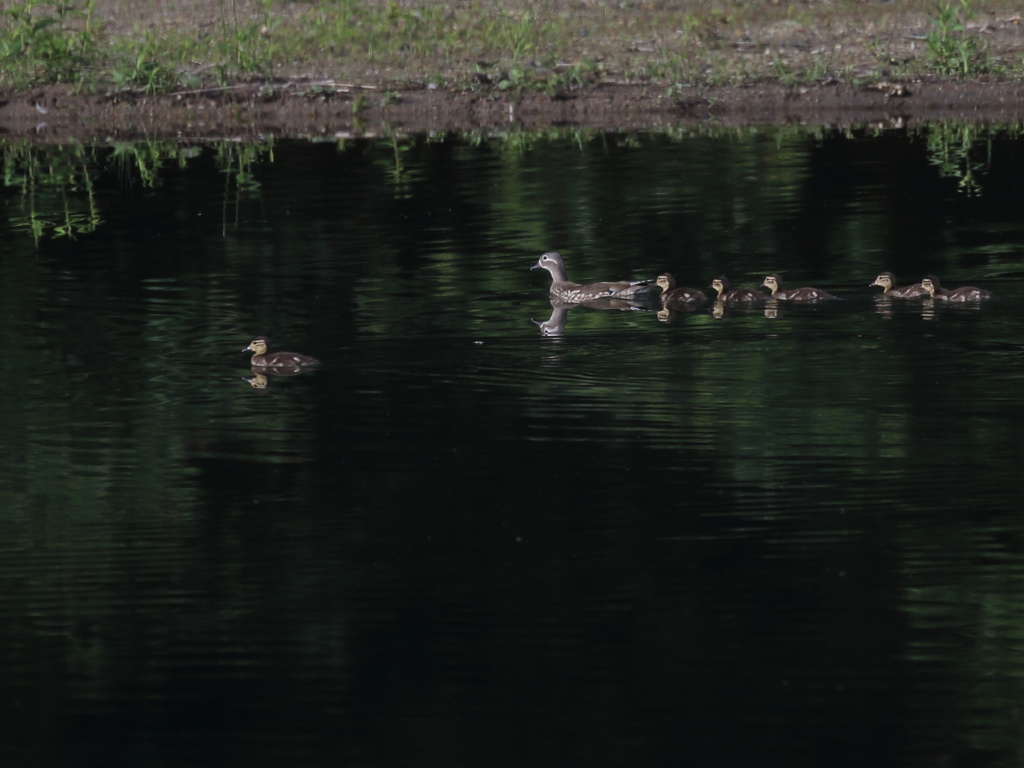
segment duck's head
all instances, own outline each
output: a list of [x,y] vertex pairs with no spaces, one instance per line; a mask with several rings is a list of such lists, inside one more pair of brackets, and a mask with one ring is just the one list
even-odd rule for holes
[[241,351],[251,351],[257,355],[262,355],[266,354],[270,343],[266,337],[257,337],[251,341],[249,345]]
[[716,291],[719,297],[729,289],[729,281],[725,276],[721,276],[714,279],[709,286]]
[[541,268],[546,269],[553,274],[564,271],[564,263],[559,253],[555,252],[545,252],[531,268],[531,270]]
[[761,286],[769,289],[773,294],[777,291],[781,289],[782,282],[780,277],[775,274],[769,274],[764,279]]
[[930,296],[934,297],[937,291],[941,290],[941,286],[937,277],[933,276],[926,276],[921,281],[921,286],[928,292]]
[[883,272],[878,274],[875,279],[869,286],[879,286],[883,288],[883,292],[886,292],[895,287],[896,279],[892,272]]
[[674,289],[676,284],[673,275],[666,273],[662,273],[656,278],[656,283],[662,290],[664,292]]

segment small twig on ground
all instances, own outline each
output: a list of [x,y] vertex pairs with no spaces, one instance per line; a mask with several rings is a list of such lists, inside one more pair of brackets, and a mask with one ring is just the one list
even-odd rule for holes
[[245,83],[232,85],[183,90],[170,93],[169,96],[193,95],[238,89],[264,87],[268,85],[282,88],[286,88],[298,85],[309,86],[331,87],[339,89],[356,90],[378,90],[378,86],[372,85],[338,83],[334,81],[320,81],[304,83],[296,83],[291,81],[277,84],[259,83]]

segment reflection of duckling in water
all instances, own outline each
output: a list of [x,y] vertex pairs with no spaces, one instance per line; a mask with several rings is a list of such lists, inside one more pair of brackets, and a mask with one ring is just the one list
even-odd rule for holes
[[320,361],[312,357],[292,352],[277,352],[268,354],[269,340],[265,337],[256,337],[243,351],[250,351],[254,352],[250,362],[251,367],[254,371],[261,370],[268,370],[272,373],[283,374],[296,373],[316,367],[320,365]]
[[267,376],[261,373],[255,373],[252,378],[243,378],[243,380],[250,384],[253,389],[266,389],[269,385],[269,380]]
[[768,297],[763,292],[750,288],[743,287],[732,289],[728,280],[724,275],[712,280],[711,286],[717,293],[717,301],[722,304],[753,304],[764,303]]
[[656,284],[663,289],[660,298],[663,305],[680,305],[684,304],[695,305],[706,303],[708,299],[704,292],[693,288],[677,287],[675,279],[670,273],[662,273],[656,280]]
[[921,284],[932,299],[941,301],[961,303],[992,299],[994,295],[986,290],[970,286],[963,287],[952,290],[943,289],[937,277],[933,276],[928,276],[922,279]]
[[554,251],[543,254],[531,269],[545,268],[551,275],[550,295],[554,299],[565,303],[576,304],[600,298],[613,296],[620,299],[630,299],[647,295],[653,288],[650,280],[606,282],[583,284],[574,283],[567,279],[564,263],[560,255]]
[[819,288],[805,287],[783,291],[781,277],[775,274],[765,276],[762,286],[770,289],[772,298],[782,301],[799,301],[803,302],[825,300],[839,300],[837,297]]
[[915,298],[927,295],[928,291],[923,287],[921,283],[917,283],[903,287],[897,288],[895,286],[896,279],[892,272],[881,272],[869,286],[881,286],[883,290],[881,295],[886,297],[899,298]]

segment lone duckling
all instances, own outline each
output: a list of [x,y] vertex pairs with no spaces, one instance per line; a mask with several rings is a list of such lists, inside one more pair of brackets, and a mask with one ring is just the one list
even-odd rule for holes
[[732,289],[728,280],[724,275],[712,280],[710,287],[717,292],[717,301],[724,304],[751,304],[764,303],[768,297],[762,292],[751,288],[743,287]]
[[622,299],[640,298],[649,294],[653,288],[652,280],[604,282],[585,284],[574,283],[568,280],[562,258],[558,252],[548,252],[543,254],[531,269],[546,269],[552,277],[552,283],[549,290],[552,298],[565,303],[578,304],[595,299],[612,296]]
[[321,365],[320,361],[315,358],[297,353],[284,351],[268,354],[269,340],[265,337],[256,337],[243,351],[250,351],[254,353],[250,361],[251,369],[269,369],[280,372],[296,372]]
[[975,287],[969,286],[962,287],[952,290],[943,289],[937,277],[933,276],[928,276],[922,279],[921,284],[932,299],[949,302],[964,303],[991,299],[995,296],[989,291]]
[[917,283],[898,288],[895,287],[896,279],[893,273],[887,271],[878,274],[873,282],[868,287],[880,286],[883,290],[881,295],[894,298],[915,298],[928,295],[928,291],[923,287],[921,283]]
[[805,287],[782,291],[782,280],[777,274],[769,274],[764,279],[761,285],[768,288],[771,292],[771,297],[781,301],[795,301],[806,302],[824,300],[835,300],[839,298],[819,288]]
[[656,280],[656,285],[663,289],[660,298],[663,305],[674,304],[702,304],[707,302],[707,297],[705,293],[697,289],[685,287],[676,287],[676,281],[673,275],[669,273],[661,273]]

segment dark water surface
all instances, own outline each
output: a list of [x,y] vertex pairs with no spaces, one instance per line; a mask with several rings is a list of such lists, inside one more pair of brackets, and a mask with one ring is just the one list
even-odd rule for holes
[[[933,131],[829,134],[770,131],[695,137],[588,135],[460,137],[267,146],[4,147],[5,185],[0,192],[0,368],[6,383],[0,437],[0,766],[316,766],[1019,765],[1024,753],[1024,399],[1024,142],[1009,132],[938,126]],[[544,336],[531,320],[548,320],[547,274],[527,268],[550,249],[562,251],[572,278],[587,281],[675,273],[683,285],[705,286],[719,273],[750,286],[772,271],[845,297],[830,305],[711,314],[570,309],[560,335]],[[950,287],[981,284],[1000,298],[981,308],[878,301],[867,285],[884,268],[908,283],[934,272]],[[254,335],[323,360],[322,370],[253,388],[243,348]]]

